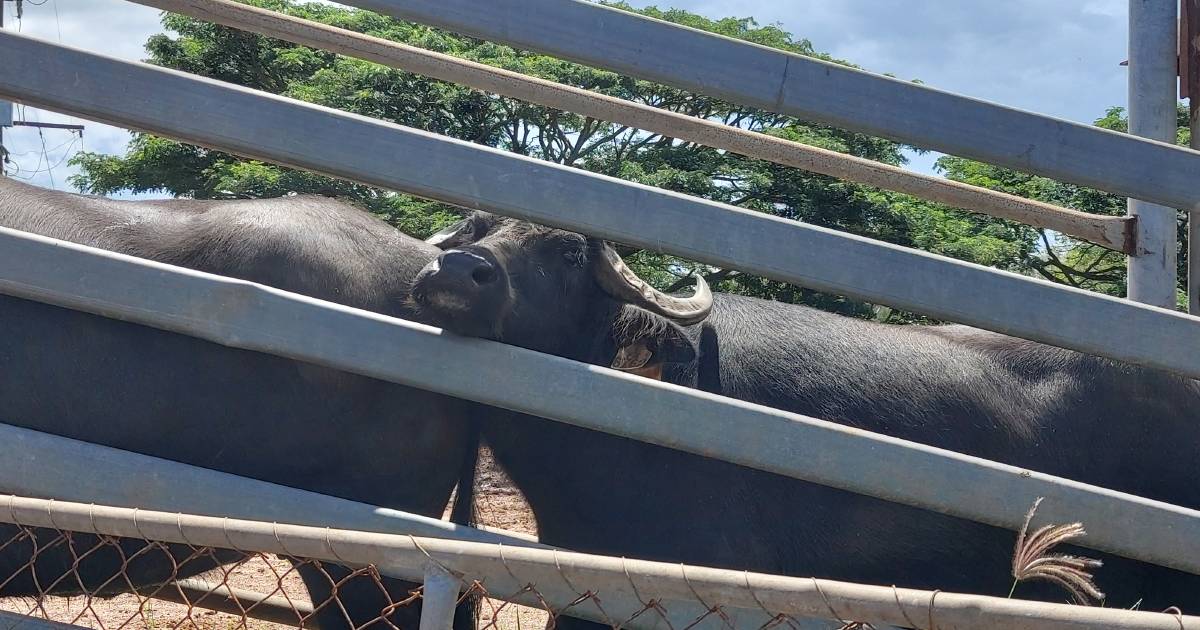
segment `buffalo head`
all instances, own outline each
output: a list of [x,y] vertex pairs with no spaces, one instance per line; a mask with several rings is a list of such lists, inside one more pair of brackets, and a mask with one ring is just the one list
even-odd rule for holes
[[691,298],[664,294],[636,275],[611,246],[599,239],[480,212],[428,239],[444,251],[420,272],[411,295],[424,320],[464,335],[488,338],[540,351],[654,376],[663,363],[690,361],[696,353],[685,327],[705,320],[714,302],[708,286],[701,277]]

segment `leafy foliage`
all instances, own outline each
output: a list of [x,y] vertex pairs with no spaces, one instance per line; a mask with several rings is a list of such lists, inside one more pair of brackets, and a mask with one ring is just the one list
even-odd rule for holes
[[[1036,234],[1040,247],[1029,252],[1026,261],[1026,267],[1046,279],[1111,295],[1124,296],[1126,289],[1126,268],[1124,255],[1061,235],[1031,228],[1023,228]],[[1101,215],[1123,215],[1126,211],[1126,201],[1124,197],[1092,189],[955,157],[942,157],[937,166],[951,179]],[[1186,268],[1186,215],[1179,213],[1179,304],[1185,306]],[[1094,123],[1102,128],[1125,133],[1128,129],[1128,118],[1123,108],[1113,107]],[[1185,146],[1190,140],[1187,109],[1181,105],[1178,109],[1178,143]]]
[[[167,33],[152,36],[146,46],[152,63],[390,121],[517,153],[763,212],[1007,269],[1038,272],[1061,281],[1037,255],[1040,235],[1033,229],[919,200],[518,101],[168,13],[162,20]],[[252,4],[348,29],[453,55],[621,98],[896,165],[905,163],[902,144],[803,121],[493,43],[476,40],[358,10],[287,0],[248,0]],[[138,133],[123,157],[84,153],[73,160],[82,170],[71,183],[87,193],[159,191],[196,198],[246,198],[278,196],[292,191],[344,197],[356,201],[412,235],[425,236],[453,219],[458,211],[442,204],[319,176]],[[869,305],[727,270],[714,269],[661,254],[642,252],[629,259],[637,271],[662,288],[682,288],[692,273],[704,273],[722,290],[819,306],[861,316],[878,315]],[[650,8],[639,11],[649,16],[837,63],[776,25],[761,26],[751,18],[712,19],[677,9]],[[1033,181],[966,161],[947,159],[941,163],[951,177],[1040,197],[1064,193],[1049,182]],[[634,11],[628,4],[610,3],[620,9]]]

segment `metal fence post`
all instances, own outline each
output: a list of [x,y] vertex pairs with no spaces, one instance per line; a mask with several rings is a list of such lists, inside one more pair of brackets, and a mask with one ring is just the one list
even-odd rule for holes
[[424,569],[424,586],[422,594],[422,607],[419,628],[423,630],[452,630],[456,606],[458,601],[461,581],[435,561],[429,560]]
[[[1177,41],[1177,0],[1129,0],[1129,61],[1128,100],[1129,130],[1131,134],[1175,144],[1177,123],[1176,115]],[[1133,300],[1172,309],[1176,306],[1177,213],[1175,209],[1130,198],[1128,205],[1128,214],[1137,217],[1138,252],[1128,258],[1128,297]]]
[[[1181,96],[1186,96],[1189,101],[1190,148],[1200,150],[1200,0],[1182,0],[1181,5],[1182,18],[1180,52]],[[1189,212],[1188,221],[1188,285],[1189,313],[1200,314],[1200,218],[1193,218]]]

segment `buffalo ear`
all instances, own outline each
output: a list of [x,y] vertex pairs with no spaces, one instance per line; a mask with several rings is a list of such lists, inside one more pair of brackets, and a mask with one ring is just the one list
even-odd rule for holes
[[464,219],[446,227],[427,238],[425,242],[444,250],[448,249],[453,246],[456,242],[455,238],[462,229],[466,226],[468,219]]
[[662,380],[662,373],[663,363],[657,360],[644,341],[640,341],[619,348],[611,366],[613,369],[656,380]]
[[697,350],[695,344],[684,329],[667,318],[627,305],[614,328],[613,340],[617,350],[610,368],[658,380],[662,380],[663,366],[668,363],[690,363],[697,358]]

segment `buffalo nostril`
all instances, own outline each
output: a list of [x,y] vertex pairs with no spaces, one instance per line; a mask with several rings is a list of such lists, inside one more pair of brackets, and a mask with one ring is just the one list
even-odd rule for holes
[[503,271],[496,264],[490,261],[481,253],[459,250],[450,250],[445,252],[426,268],[429,273],[430,280],[445,290],[451,291],[476,288],[480,288],[497,283]]
[[489,264],[485,264],[477,267],[472,271],[471,276],[472,280],[478,285],[488,284],[496,280],[496,272],[493,266]]

